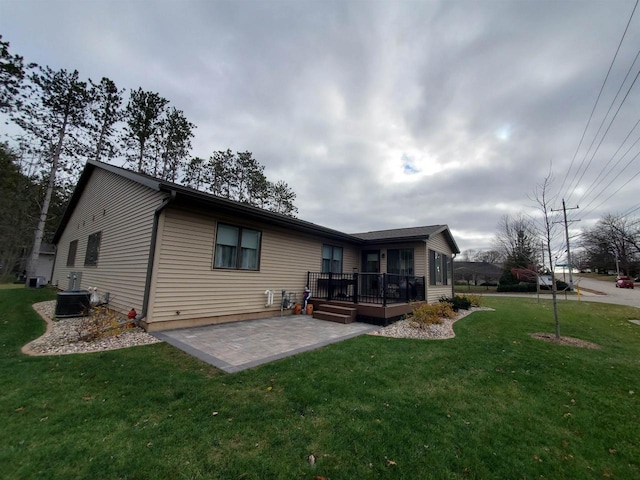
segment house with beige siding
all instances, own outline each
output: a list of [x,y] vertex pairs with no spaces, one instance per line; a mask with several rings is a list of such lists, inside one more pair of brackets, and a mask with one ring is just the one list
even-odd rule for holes
[[453,294],[452,258],[459,250],[447,226],[441,225],[349,234],[205,193],[186,187],[96,161],[88,161],[53,240],[57,248],[51,283],[63,290],[78,290],[96,287],[101,294],[107,294],[111,308],[125,313],[135,308],[141,323],[149,332],[290,314],[294,305],[302,303],[305,286],[310,293],[315,317],[345,322],[357,319],[386,324],[414,308],[417,302],[430,301]]

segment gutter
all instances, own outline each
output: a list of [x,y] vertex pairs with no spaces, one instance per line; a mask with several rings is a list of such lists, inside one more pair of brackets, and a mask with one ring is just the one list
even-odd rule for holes
[[456,253],[452,253],[451,268],[451,275],[452,289],[452,293],[451,298],[455,297],[455,283],[454,272],[453,263],[457,255]]
[[157,242],[159,218],[161,214],[171,203],[175,201],[176,195],[176,191],[171,189],[169,197],[165,198],[161,205],[155,210],[154,215],[153,226],[149,254],[147,271],[143,301],[142,311],[138,321],[139,323],[146,318],[149,302],[152,276],[153,274],[153,266],[155,255]]
[[[55,272],[55,268],[57,259],[58,251],[57,244],[53,244],[54,246],[54,253],[53,264],[50,275],[49,284],[50,286],[54,285],[52,284]],[[55,286],[58,287],[57,283]]]

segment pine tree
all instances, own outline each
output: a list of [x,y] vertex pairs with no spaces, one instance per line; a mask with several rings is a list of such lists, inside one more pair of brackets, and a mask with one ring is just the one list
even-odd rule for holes
[[149,173],[149,167],[147,163],[149,142],[158,131],[162,121],[162,116],[169,101],[157,93],[145,91],[140,88],[131,91],[130,98],[125,111],[125,118],[127,127],[123,137],[125,147],[129,152],[129,163],[134,166],[135,170],[140,173]]
[[198,157],[193,157],[186,165],[183,179],[183,183],[188,186],[197,190],[202,190],[210,184],[209,173],[207,169],[207,163],[205,159]]
[[25,66],[23,57],[18,55],[13,55],[9,53],[10,42],[2,41],[2,37],[0,34],[0,112],[10,112],[21,104],[21,95],[27,69],[35,67],[35,63]]
[[196,127],[193,123],[189,122],[182,111],[172,107],[166,114],[160,125],[158,138],[161,164],[161,178],[167,180],[176,181],[179,171],[183,168],[191,149],[191,138],[194,136],[193,131]]
[[117,145],[112,140],[115,134],[115,126],[121,119],[123,115],[122,106],[122,94],[123,90],[119,90],[113,81],[105,77],[97,85],[90,80],[91,86],[91,94],[93,102],[90,110],[92,119],[91,128],[94,138],[93,159],[100,161],[106,153],[106,158],[111,158],[117,155]]
[[289,187],[286,182],[279,180],[273,187],[272,198],[269,206],[269,210],[285,215],[294,217],[298,210],[293,203],[295,201],[296,195]]
[[28,269],[28,276],[33,276],[39,255],[52,196],[56,185],[59,170],[72,171],[75,166],[73,162],[85,153],[85,149],[79,138],[81,131],[84,126],[91,99],[86,82],[80,80],[78,71],[69,72],[63,69],[56,72],[48,67],[41,67],[29,75],[29,83],[26,99],[20,109],[12,113],[12,117],[30,139],[35,152],[42,163],[42,168],[46,171],[47,185],[40,212]]

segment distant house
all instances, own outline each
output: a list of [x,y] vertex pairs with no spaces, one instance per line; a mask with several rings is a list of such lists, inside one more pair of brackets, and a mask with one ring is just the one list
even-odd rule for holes
[[459,283],[467,283],[475,285],[485,284],[496,285],[503,272],[503,265],[485,262],[454,261],[453,265],[455,281]]
[[109,292],[111,307],[124,313],[135,307],[144,328],[150,331],[245,320],[281,314],[284,307],[301,302],[303,289],[308,286],[318,311],[332,311],[343,322],[358,318],[386,322],[407,312],[415,301],[436,301],[440,296],[453,294],[452,258],[459,250],[447,226],[441,225],[352,234],[345,233],[208,194],[176,184],[95,161],[88,161],[54,239],[57,250],[52,282],[63,290],[96,287],[103,293]]
[[532,283],[536,283],[538,278],[537,271],[532,267],[530,268],[512,268],[510,271],[513,276],[520,282]]
[[[34,270],[34,277],[44,281],[42,283],[38,282],[39,286],[44,285],[50,282],[52,277],[52,272],[56,251],[55,245],[48,243],[42,243],[40,249],[39,255]],[[21,259],[17,268],[19,281],[27,281],[25,274],[30,260],[31,252],[25,248]]]

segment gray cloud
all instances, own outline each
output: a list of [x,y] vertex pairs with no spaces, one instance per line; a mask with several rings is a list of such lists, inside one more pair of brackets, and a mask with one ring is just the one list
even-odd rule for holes
[[[532,191],[552,167],[556,190],[562,184],[600,87],[634,4],[633,0],[568,2],[546,1],[370,1],[177,2],[39,1],[4,2],[0,26],[13,51],[52,68],[76,68],[87,78],[111,77],[122,88],[156,90],[184,112],[197,126],[193,155],[208,157],[215,149],[251,150],[271,179],[284,179],[296,190],[300,218],[349,232],[440,223],[450,224],[461,248],[488,248],[501,214],[532,209]],[[571,201],[589,202],[599,190],[582,199],[580,191],[592,183],[637,119],[640,100],[637,84]],[[590,132],[567,178],[568,185],[582,162],[587,146],[640,45],[640,12],[632,23]],[[637,204],[638,177],[588,217],[594,218],[607,212],[621,212]],[[639,159],[591,205],[599,203],[640,169]],[[566,185],[557,200],[572,193]],[[611,173],[619,173],[626,160]]]

